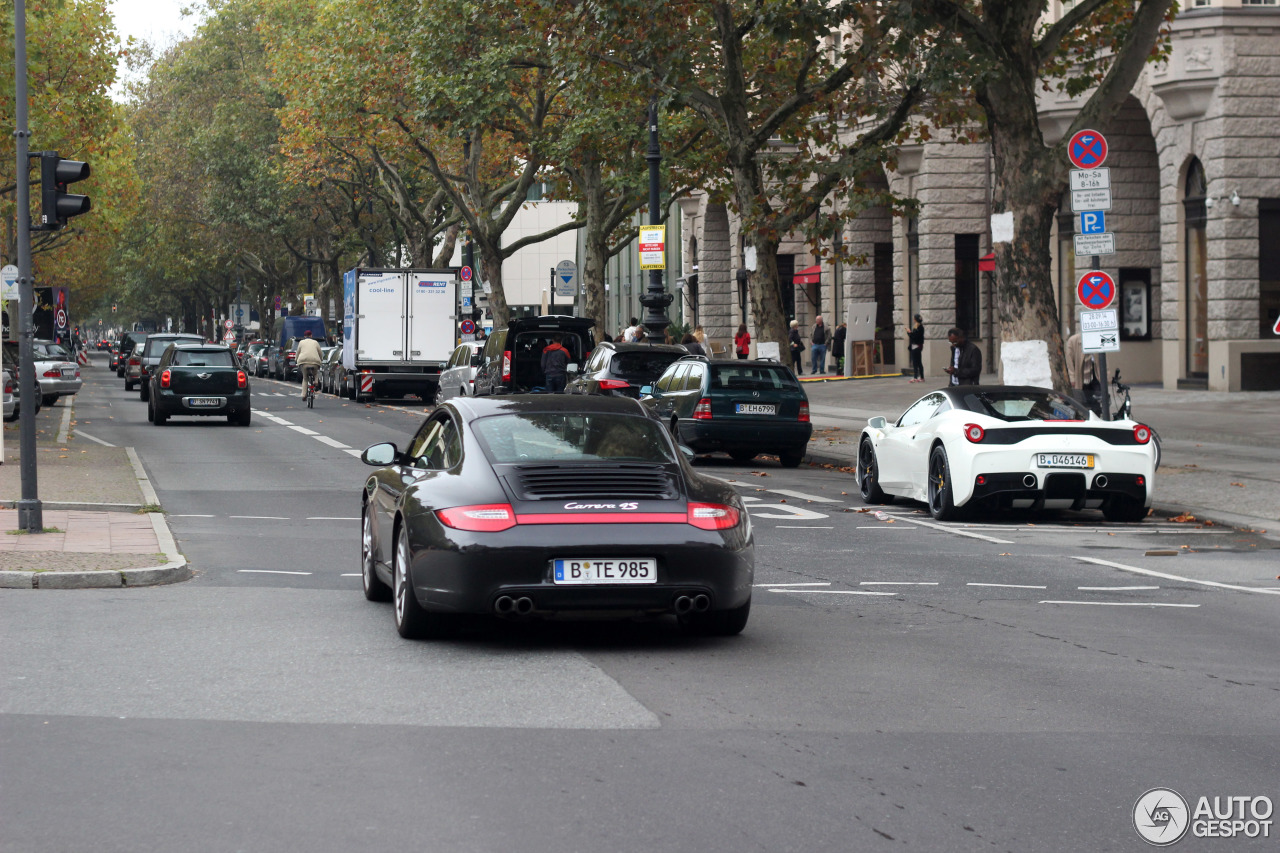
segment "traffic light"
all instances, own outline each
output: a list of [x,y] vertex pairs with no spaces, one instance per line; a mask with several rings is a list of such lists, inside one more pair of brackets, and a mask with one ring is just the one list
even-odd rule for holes
[[88,178],[90,174],[90,166],[85,162],[61,159],[58,152],[40,152],[41,166],[42,212],[40,230],[59,230],[71,217],[87,213],[91,208],[89,196],[67,193],[66,185]]

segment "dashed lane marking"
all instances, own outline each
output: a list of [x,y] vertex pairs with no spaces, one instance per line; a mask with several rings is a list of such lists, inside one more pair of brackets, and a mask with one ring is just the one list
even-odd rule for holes
[[252,516],[232,515],[227,517],[232,519],[253,520],[291,520],[286,517]]
[[775,584],[761,583],[754,584],[755,587],[768,587],[772,588],[789,587],[803,587],[830,586],[832,582],[789,582],[785,583],[779,583]]
[[1047,586],[1039,585],[1024,585],[1012,584],[990,583],[972,582],[966,584],[967,586],[984,587],[1004,588],[1025,589],[1047,589]]
[[327,436],[317,434],[313,437],[318,441],[336,449],[348,449],[349,445]]
[[304,520],[340,521],[360,521],[361,517],[308,517]]
[[248,570],[242,569],[236,571],[239,573],[253,573],[276,574],[284,575],[307,576],[311,575],[311,572],[284,571],[282,570]]
[[1151,590],[1159,590],[1160,586],[1115,586],[1109,587],[1087,586],[1080,586],[1076,588],[1081,591],[1128,591]]
[[1280,595],[1280,590],[1265,588],[1236,585],[1185,577],[1127,565],[1091,557],[1073,556],[1075,560],[1119,569],[1149,576],[1171,580],[1251,593],[1275,595]]
[[955,528],[931,522],[927,522],[911,518],[903,518],[903,520],[913,524],[940,530],[945,532],[986,541],[998,544],[1015,544],[1010,540],[1006,540],[977,533],[970,531]]
[[297,425],[289,425],[289,428],[302,434],[310,436],[318,436],[319,433],[308,428]]
[[770,492],[794,498],[823,503],[842,503],[837,499],[796,491],[785,489],[769,489]]
[[861,586],[938,586],[940,582],[869,582],[865,581],[858,584]]
[[355,449],[348,448],[343,451],[357,458],[361,457],[363,451]]
[[819,595],[823,594],[834,595],[890,596],[894,596],[898,593],[889,592],[854,590],[825,590],[803,589],[787,589],[767,587],[771,591],[786,592],[796,594],[808,594]]
[[831,526],[801,525],[776,525],[774,529],[835,529]]
[[117,446],[89,434],[77,428],[74,433],[77,437],[84,438],[107,447],[113,447]]
[[1074,604],[1100,606],[1135,607],[1157,607],[1180,608],[1197,608],[1202,605],[1196,604],[1173,603],[1137,602],[1112,602],[1090,601],[1052,600],[1042,600],[1037,603],[1042,604],[1067,605]]
[[361,577],[361,573],[344,573],[339,576],[344,577]]

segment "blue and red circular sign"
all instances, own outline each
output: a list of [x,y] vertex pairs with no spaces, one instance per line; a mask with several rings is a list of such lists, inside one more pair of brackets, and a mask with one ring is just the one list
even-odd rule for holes
[[1099,132],[1092,130],[1082,130],[1073,135],[1068,144],[1068,157],[1073,166],[1079,169],[1091,169],[1099,167],[1105,162],[1108,154],[1108,147],[1105,137]]
[[473,335],[475,332],[475,325],[473,321],[469,319],[463,319],[460,324],[460,330],[462,335]]
[[1094,310],[1100,310],[1109,307],[1113,302],[1117,293],[1117,287],[1111,276],[1104,272],[1095,270],[1084,273],[1078,280],[1077,289],[1077,296],[1080,303],[1087,308]]
[[465,282],[472,280],[473,272],[471,266],[462,266],[460,273],[461,280]]

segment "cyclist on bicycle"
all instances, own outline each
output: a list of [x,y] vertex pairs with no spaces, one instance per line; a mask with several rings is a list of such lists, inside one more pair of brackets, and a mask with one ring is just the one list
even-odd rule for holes
[[309,329],[304,331],[304,337],[298,342],[295,363],[301,372],[302,390],[301,397],[306,398],[310,386],[315,380],[322,361],[322,356],[320,344],[312,338],[312,333]]

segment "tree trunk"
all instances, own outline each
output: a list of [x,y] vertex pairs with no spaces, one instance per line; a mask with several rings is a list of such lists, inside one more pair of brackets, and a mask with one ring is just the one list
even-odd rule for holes
[[787,340],[788,320],[783,311],[777,264],[777,253],[780,243],[780,237],[762,224],[768,220],[757,209],[765,198],[763,180],[759,166],[752,158],[732,166],[736,203],[745,227],[751,227],[746,238],[756,253],[756,270],[750,274],[748,281],[753,325],[756,331],[754,338],[756,343],[773,342],[778,344],[780,360],[789,352]]
[[582,313],[596,322],[596,337],[600,340],[612,330],[606,328],[607,319],[607,307],[604,288],[605,273],[609,256],[609,229],[604,221],[605,193],[599,162],[593,158],[586,158],[580,170],[585,211],[584,242],[584,265],[580,272],[585,293]]
[[[442,239],[440,248],[436,254],[432,265],[437,268],[443,268],[448,264],[453,255],[461,228],[460,224],[455,223],[446,230]],[[429,253],[422,257],[430,257]]]
[[488,301],[495,329],[505,329],[509,322],[509,309],[503,288],[502,277],[503,256],[497,245],[486,239],[477,239],[476,243],[480,251],[483,275],[482,280],[490,283],[491,291],[488,295]]

